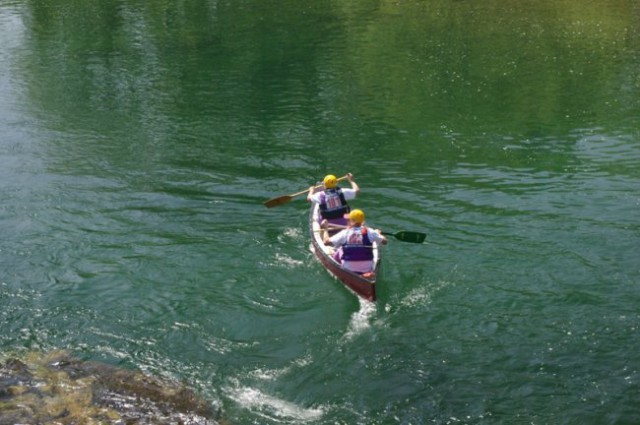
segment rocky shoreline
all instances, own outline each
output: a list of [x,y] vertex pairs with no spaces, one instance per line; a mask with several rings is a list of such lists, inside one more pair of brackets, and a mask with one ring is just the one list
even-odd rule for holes
[[140,424],[169,424],[214,425],[220,424],[218,416],[210,404],[184,385],[166,381],[137,372],[102,363],[78,360],[63,350],[49,353],[30,352],[23,355],[0,356],[0,425],[27,424],[58,424],[62,425],[83,424],[108,424],[117,425]]

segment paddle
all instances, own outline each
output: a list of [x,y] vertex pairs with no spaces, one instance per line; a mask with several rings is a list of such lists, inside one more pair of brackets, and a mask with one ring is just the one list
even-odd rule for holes
[[[402,231],[394,233],[384,232],[380,232],[386,236],[392,236],[401,241],[406,242],[422,244],[426,237],[425,233],[406,231]],[[346,226],[340,226],[334,225],[327,228],[330,229],[346,229]]]
[[401,231],[396,233],[380,232],[384,235],[389,236],[393,236],[397,239],[404,242],[416,243],[421,244],[423,243],[426,237],[425,233],[405,231]]
[[[267,208],[271,208],[290,202],[294,198],[298,196],[303,194],[308,193],[309,189],[307,189],[293,194],[280,196],[275,198],[270,199],[264,202],[264,204]],[[345,176],[338,178],[337,181],[341,181],[347,179],[346,174]],[[325,186],[321,184],[322,185],[315,186],[316,190]]]

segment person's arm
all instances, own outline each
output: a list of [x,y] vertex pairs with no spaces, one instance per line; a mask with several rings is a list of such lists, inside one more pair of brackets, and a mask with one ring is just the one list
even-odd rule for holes
[[360,189],[358,185],[354,180],[352,173],[348,173],[347,176],[347,178],[351,185],[351,187],[354,191],[355,192],[355,196],[354,197],[358,194]]
[[314,193],[315,187],[316,186],[311,186],[309,189],[309,191],[307,197],[307,201],[312,202],[313,202],[313,200],[312,198]]
[[373,231],[377,234],[376,239],[377,239],[376,241],[383,245],[386,245],[388,242],[387,238],[384,236],[380,230],[381,229],[373,229]]
[[346,230],[341,230],[341,231],[331,237],[329,237],[327,233],[324,234],[323,239],[324,244],[328,246],[340,247],[344,244],[346,240],[345,236],[346,234]]

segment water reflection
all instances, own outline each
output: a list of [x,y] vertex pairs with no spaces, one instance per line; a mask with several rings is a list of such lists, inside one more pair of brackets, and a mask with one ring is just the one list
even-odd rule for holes
[[[282,149],[309,149],[317,132],[365,149],[380,140],[397,140],[404,149],[418,148],[435,135],[443,154],[448,155],[448,131],[464,135],[481,131],[489,136],[509,134],[549,137],[577,128],[589,128],[601,120],[616,121],[619,110],[638,110],[637,51],[632,42],[638,39],[637,3],[622,1],[576,9],[569,2],[487,3],[479,5],[466,2],[406,3],[365,8],[364,3],[352,7],[291,5],[276,9],[235,2],[227,5],[203,0],[188,5],[162,2],[147,5],[110,1],[75,4],[69,1],[55,6],[40,2],[29,2],[30,17],[25,22],[30,37],[21,75],[28,82],[30,103],[43,116],[45,126],[65,131],[81,130],[83,140],[64,145],[65,152],[76,150],[130,167],[125,157],[164,162],[185,152],[193,160],[215,146],[217,162],[240,161],[242,151],[261,149],[248,167],[258,174],[263,167],[278,168],[276,158]],[[368,127],[383,127],[382,134]],[[478,145],[476,140],[457,142]],[[343,148],[331,143],[340,155]]]

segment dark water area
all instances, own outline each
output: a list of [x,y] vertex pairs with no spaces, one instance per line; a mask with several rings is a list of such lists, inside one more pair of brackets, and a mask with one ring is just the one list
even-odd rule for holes
[[[545,1],[269,2],[227,1],[31,1],[0,1],[0,343],[0,353],[17,357],[66,350],[76,358],[185,383],[231,424],[550,424],[638,424],[640,320],[640,5],[630,0],[602,2]],[[369,223],[384,230],[427,232],[426,245],[391,240],[383,251],[377,303],[362,302],[328,275],[310,251],[305,197],[269,210],[261,204],[267,199],[303,190],[329,173],[343,175],[352,171],[362,191],[352,204],[364,209]]]

